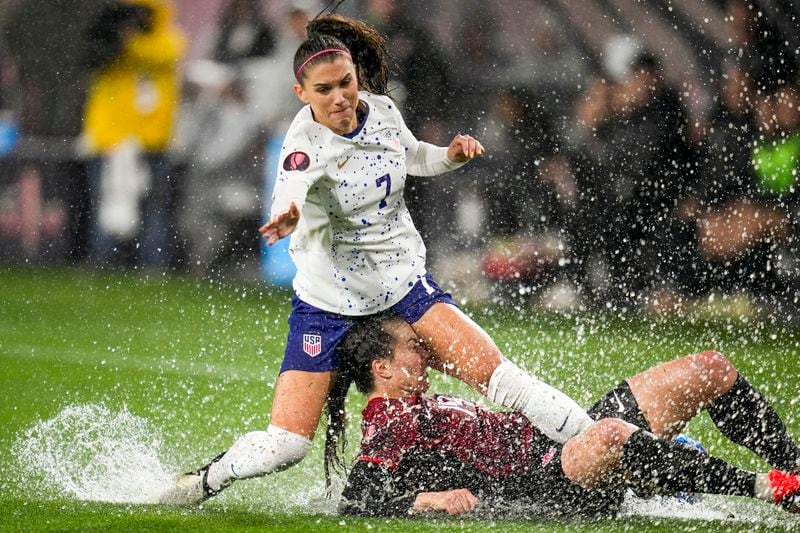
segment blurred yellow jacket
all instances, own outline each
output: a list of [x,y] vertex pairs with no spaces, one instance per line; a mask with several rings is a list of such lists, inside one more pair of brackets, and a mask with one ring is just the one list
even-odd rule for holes
[[179,62],[185,50],[184,36],[174,23],[172,7],[169,0],[127,0],[128,3],[149,6],[153,11],[152,30],[146,33],[137,33],[128,39],[119,58],[95,74],[90,86],[84,121],[84,134],[89,150],[96,153],[104,153],[114,148],[119,142],[131,137],[137,139],[146,151],[160,151],[168,148],[179,100]]

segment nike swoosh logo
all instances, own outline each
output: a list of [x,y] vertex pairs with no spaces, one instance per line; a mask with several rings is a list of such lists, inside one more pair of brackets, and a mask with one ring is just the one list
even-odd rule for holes
[[348,161],[350,159],[351,155],[349,155],[345,160],[340,163],[337,163],[337,169],[342,169]]
[[618,405],[618,412],[622,414],[625,410],[625,408],[619,397],[618,397],[616,392],[613,392],[613,395]]
[[554,430],[557,432],[562,432],[566,425],[568,420],[571,413],[570,411],[566,417],[561,425]]

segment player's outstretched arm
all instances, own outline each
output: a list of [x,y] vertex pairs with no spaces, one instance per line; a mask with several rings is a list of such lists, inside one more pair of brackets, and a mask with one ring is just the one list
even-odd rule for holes
[[273,214],[269,221],[258,230],[266,240],[267,238],[267,244],[271,246],[280,239],[286,237],[295,231],[300,219],[300,211],[295,202],[291,202],[289,206],[286,210]]

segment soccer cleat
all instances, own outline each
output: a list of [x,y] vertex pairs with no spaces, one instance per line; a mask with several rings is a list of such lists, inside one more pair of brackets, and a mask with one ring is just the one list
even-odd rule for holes
[[780,506],[785,510],[794,513],[800,513],[800,473],[785,472],[778,470],[771,470],[768,475],[773,494],[775,504]]
[[175,505],[196,505],[201,503],[216,495],[229,485],[227,484],[223,486],[218,490],[213,490],[208,486],[207,479],[210,466],[220,460],[225,452],[223,452],[213,459],[207,464],[195,471],[179,475],[176,480],[175,486],[161,497],[160,503]]
[[203,481],[204,477],[200,471],[196,472],[179,475],[176,480],[174,487],[161,496],[160,503],[174,505],[189,505],[198,504],[206,500],[209,496],[206,495]]

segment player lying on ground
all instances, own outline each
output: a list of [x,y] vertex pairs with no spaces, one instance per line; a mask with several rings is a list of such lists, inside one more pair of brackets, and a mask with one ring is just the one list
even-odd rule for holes
[[[339,511],[359,515],[401,515],[414,512],[441,511],[454,515],[502,501],[528,500],[558,515],[615,513],[628,486],[639,494],[660,491],[673,494],[680,491],[746,496],[773,502],[792,512],[800,511],[800,475],[795,473],[800,463],[800,450],[769,403],[747,382],[724,356],[716,352],[701,352],[658,365],[625,381],[600,399],[588,412],[598,421],[564,446],[546,437],[520,411],[492,412],[472,402],[452,397],[423,395],[428,388],[426,350],[408,324],[396,317],[380,316],[365,319],[349,331],[339,348],[340,368],[336,389],[342,398],[353,381],[369,400],[363,414],[361,450],[348,477]],[[776,468],[767,474],[754,474],[671,440],[689,420],[705,407],[720,431],[732,441],[750,448]],[[341,467],[344,445],[343,403],[330,399],[329,407],[339,406],[340,423],[331,427],[326,445],[326,462]]]

